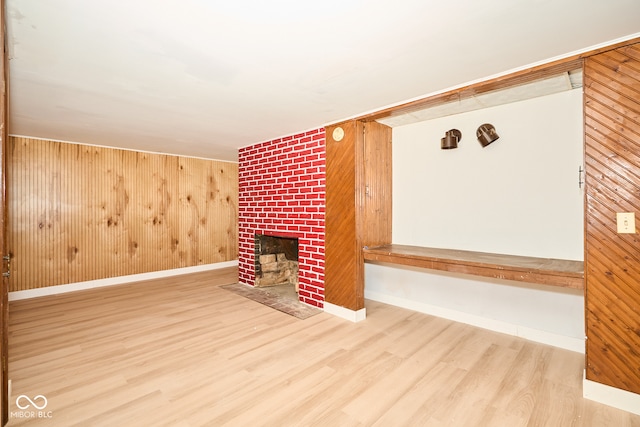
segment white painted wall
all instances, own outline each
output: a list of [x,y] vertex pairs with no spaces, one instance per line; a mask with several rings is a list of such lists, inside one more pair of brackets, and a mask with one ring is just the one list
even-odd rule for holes
[[[583,158],[582,90],[572,91],[393,128],[393,243],[576,260],[583,260],[583,192],[578,186],[578,170]],[[367,264],[366,269],[365,298],[383,301],[583,352],[584,325],[583,318],[583,295],[581,291],[381,264]],[[476,141],[475,130],[483,123],[492,123],[501,137],[485,149]],[[463,137],[457,150],[440,150],[440,140],[451,127],[462,131]]]
[[[395,243],[579,260],[583,260],[583,192],[578,186],[578,168],[583,162],[582,96],[580,89],[557,94],[394,128],[393,133],[393,239]],[[483,149],[474,135],[477,127],[484,123],[492,123],[501,138]],[[450,128],[458,128],[464,134],[457,150],[440,150],[440,140]]]

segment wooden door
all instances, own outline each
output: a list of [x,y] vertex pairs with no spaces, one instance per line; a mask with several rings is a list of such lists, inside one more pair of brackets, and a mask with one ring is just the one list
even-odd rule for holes
[[640,43],[585,58],[584,74],[585,120],[586,217],[585,232],[585,305],[587,342],[586,347],[586,379],[640,394],[640,240],[637,233],[639,223],[630,235],[617,233],[617,212],[632,212],[639,216],[640,209]]

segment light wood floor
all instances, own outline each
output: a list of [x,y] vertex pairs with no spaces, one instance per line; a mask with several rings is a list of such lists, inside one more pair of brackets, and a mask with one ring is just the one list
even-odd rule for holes
[[379,303],[367,302],[367,320],[356,324],[322,313],[302,321],[222,289],[218,285],[236,281],[236,268],[214,271],[10,303],[10,376],[13,382],[11,412],[17,412],[15,397],[44,395],[49,403],[44,410],[51,418],[31,420],[12,418],[8,426],[28,425],[59,426],[412,426],[640,426],[640,417],[581,398],[583,355]]

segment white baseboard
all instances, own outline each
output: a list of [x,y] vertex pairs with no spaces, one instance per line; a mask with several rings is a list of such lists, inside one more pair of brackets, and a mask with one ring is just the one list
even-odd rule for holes
[[324,311],[335,316],[354,322],[358,322],[364,320],[366,317],[366,308],[361,309],[356,311],[332,304],[325,301],[324,304]]
[[552,333],[493,319],[483,317],[450,309],[392,296],[383,293],[367,291],[365,289],[365,298],[376,301],[405,308],[462,323],[468,324],[482,328],[523,338],[528,340],[553,346],[584,354],[584,340]]
[[640,415],[640,395],[586,379],[586,372],[583,381],[583,398],[591,400],[635,414]]
[[14,301],[58,294],[107,286],[117,285],[140,281],[173,276],[237,266],[239,261],[232,261],[188,267],[145,273],[81,282],[46,287],[27,290],[10,292],[8,296],[9,301]]

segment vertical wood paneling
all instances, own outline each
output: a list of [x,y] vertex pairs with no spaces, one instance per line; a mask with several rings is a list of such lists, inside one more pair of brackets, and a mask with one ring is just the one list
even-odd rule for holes
[[[6,197],[7,191],[6,180],[7,136],[8,118],[7,77],[8,59],[5,53],[5,0],[0,0],[0,44],[3,48],[0,52],[0,256],[4,256],[8,253],[7,248],[7,218]],[[0,425],[4,426],[8,422],[9,414],[8,377],[8,309],[8,297],[9,279],[0,275]],[[4,264],[0,272],[5,273]]]
[[618,234],[616,228],[616,212],[640,212],[640,44],[591,56],[585,60],[584,80],[585,100],[586,238],[585,271],[585,303],[587,336],[586,355],[586,375],[587,379],[640,394],[640,271],[640,242],[637,234]]
[[8,146],[9,214],[9,249],[13,255],[11,287],[13,291],[233,260],[237,258],[237,164],[233,163],[129,151],[16,137],[11,137]]
[[376,122],[365,122],[364,127],[364,175],[365,187],[364,196],[365,200],[362,223],[364,224],[362,237],[364,246],[379,246],[391,243],[392,221],[392,128]]

